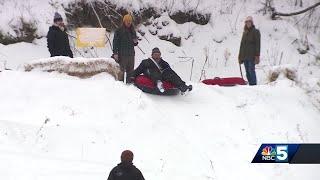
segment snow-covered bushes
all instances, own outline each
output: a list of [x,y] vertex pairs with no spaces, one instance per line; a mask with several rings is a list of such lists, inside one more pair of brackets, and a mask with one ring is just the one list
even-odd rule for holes
[[88,78],[100,73],[104,72],[108,73],[118,80],[120,75],[120,69],[118,64],[113,61],[115,60],[103,58],[74,58],[72,59],[68,57],[54,57],[52,58],[42,59],[31,62],[24,65],[24,71],[28,72],[31,71],[57,72],[61,73],[65,73],[72,76],[76,76],[82,78]]
[[11,34],[7,32],[0,32],[0,40],[1,44],[8,45],[6,44],[11,44],[19,42],[31,42],[36,38],[38,37],[37,32],[37,25],[35,21],[29,21],[31,22],[26,21],[23,17],[20,17],[16,24],[9,24],[10,28],[14,31]]
[[[145,22],[152,17],[159,17],[160,13],[163,12],[169,11],[170,16],[173,20],[179,24],[182,24],[186,22],[195,22],[193,23],[204,25],[208,23],[211,15],[209,13],[201,14],[200,12],[193,10],[189,10],[185,12],[180,10],[176,12],[172,12],[165,7],[159,8],[151,6],[142,6],[137,9],[132,8],[132,9],[119,6],[115,2],[108,0],[96,0],[92,1],[84,0],[80,0],[71,2],[64,8],[66,12],[66,16],[71,27],[91,26],[96,27],[100,26],[97,16],[98,15],[100,19],[102,25],[109,30],[113,30],[121,25],[122,21],[122,16],[128,13],[128,11],[134,16],[134,20],[136,25],[140,24]],[[96,11],[97,15],[94,13],[93,9]]]
[[[66,12],[66,16],[68,20],[69,26],[73,28],[86,26],[95,27],[100,27],[100,23],[104,27],[109,31],[115,30],[117,27],[121,26],[122,22],[122,16],[128,13],[128,10],[122,7],[117,7],[117,5],[112,2],[107,0],[105,1],[98,0],[92,1],[84,0],[75,1],[71,2],[64,8]],[[130,12],[133,15],[135,24],[139,24],[147,21],[151,17],[158,15],[157,11],[152,7],[140,9],[138,11],[134,10]],[[99,23],[98,17],[100,19]],[[96,15],[94,11],[96,11]]]
[[153,19],[155,18],[151,18],[151,22],[153,23],[147,25],[149,32],[153,35],[157,35],[159,39],[168,41],[176,45],[176,46],[180,46],[181,44],[181,33],[177,28],[177,23],[173,20],[170,17],[168,13],[162,13],[160,17]]
[[313,104],[320,110],[320,79],[312,78],[314,79],[311,79],[308,83],[304,83],[302,86],[302,88],[306,90],[306,93],[312,98],[310,98]]
[[179,24],[182,24],[188,22],[193,22],[197,24],[204,25],[208,23],[210,19],[211,15],[212,14],[202,14],[192,11],[185,12],[179,11],[177,12],[170,15],[170,16],[173,20]]
[[277,80],[280,76],[282,76],[293,81],[297,81],[297,70],[295,68],[287,66],[279,66],[281,67],[277,67],[269,71],[267,78],[268,78],[268,82],[272,82]]

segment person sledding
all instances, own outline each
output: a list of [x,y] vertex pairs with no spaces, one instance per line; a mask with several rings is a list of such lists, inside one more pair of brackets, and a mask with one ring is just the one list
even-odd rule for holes
[[176,87],[183,93],[187,91],[191,91],[192,89],[192,85],[186,85],[186,83],[173,71],[168,63],[161,58],[161,54],[160,50],[157,47],[152,50],[152,54],[150,58],[143,60],[137,68],[133,71],[128,74],[127,78],[127,82],[129,83],[133,82],[135,78],[141,74],[143,74],[151,79],[156,86],[159,90],[160,92],[164,92],[165,90],[163,87],[163,81],[166,81],[171,83]]

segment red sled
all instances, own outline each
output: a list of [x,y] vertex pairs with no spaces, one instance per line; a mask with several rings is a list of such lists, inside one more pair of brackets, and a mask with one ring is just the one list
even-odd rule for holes
[[213,79],[208,79],[201,81],[205,84],[207,85],[211,85],[228,86],[245,85],[248,83],[242,78],[240,77],[234,77],[222,78],[216,77]]
[[180,90],[174,86],[174,85],[169,82],[163,81],[163,87],[165,90],[164,92],[160,92],[159,90],[150,78],[144,75],[140,75],[135,78],[134,85],[144,92],[152,94],[161,95],[175,95],[179,94]]

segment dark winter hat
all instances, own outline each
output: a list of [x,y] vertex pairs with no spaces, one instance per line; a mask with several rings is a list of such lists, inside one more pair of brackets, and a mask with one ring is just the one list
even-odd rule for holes
[[55,12],[54,17],[54,22],[61,20],[63,20],[62,16],[60,16],[62,15],[57,12]]
[[152,54],[157,53],[161,53],[159,48],[157,47],[156,47],[152,49]]
[[133,155],[132,151],[128,150],[126,150],[122,152],[121,157],[121,162],[130,163],[132,163],[134,155]]

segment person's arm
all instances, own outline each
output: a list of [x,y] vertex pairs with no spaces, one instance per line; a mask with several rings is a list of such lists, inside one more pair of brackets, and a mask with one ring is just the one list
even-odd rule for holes
[[132,77],[136,77],[143,73],[146,68],[146,61],[145,63],[144,59],[134,71],[133,70]]
[[120,29],[116,30],[114,35],[113,42],[113,52],[114,54],[118,54],[119,52],[119,41],[120,39],[119,30]]
[[73,58],[73,53],[70,48],[69,46],[69,50],[68,55],[70,58]]
[[258,56],[259,58],[260,54],[261,41],[261,37],[260,32],[259,30],[256,30],[255,37],[256,45],[255,52],[255,56]]
[[244,36],[242,34],[241,42],[240,43],[240,47],[238,56],[239,64],[242,60],[239,58],[242,56],[242,52],[244,40]]
[[51,56],[55,56],[56,54],[54,48],[54,43],[55,39],[54,41],[55,37],[54,32],[49,30],[48,34],[47,35],[47,46],[49,51],[51,55]]
[[136,32],[134,29],[135,28],[132,28],[132,32],[134,45],[135,46],[139,45],[138,44],[138,40]]
[[138,67],[133,71],[129,73],[128,73],[126,81],[128,82],[126,83],[130,83],[133,82],[136,77],[143,73],[146,67],[145,62],[146,61],[142,61]]
[[68,51],[68,56],[71,58],[73,58],[73,53],[70,47],[69,38],[68,39],[68,35],[66,32],[67,40],[68,40],[67,43],[67,47],[66,47]]

